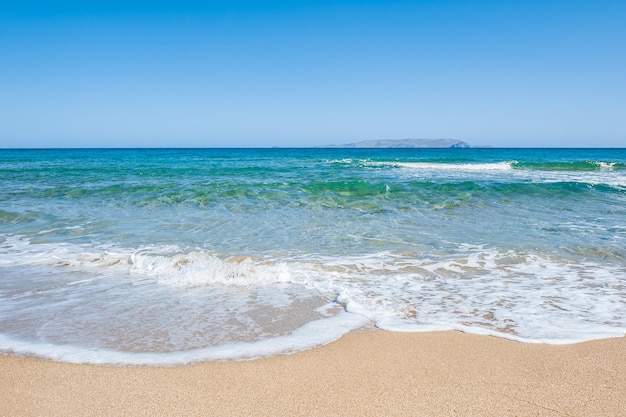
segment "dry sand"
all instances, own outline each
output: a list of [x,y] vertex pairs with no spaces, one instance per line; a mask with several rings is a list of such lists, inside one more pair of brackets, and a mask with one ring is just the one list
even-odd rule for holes
[[469,335],[456,332],[419,333],[395,333],[373,331],[350,334],[329,345],[296,354],[251,361],[203,363],[176,367],[120,367],[76,365],[29,358],[0,355],[0,416],[281,416],[611,416],[626,416],[626,337],[562,346],[522,344],[492,337]]

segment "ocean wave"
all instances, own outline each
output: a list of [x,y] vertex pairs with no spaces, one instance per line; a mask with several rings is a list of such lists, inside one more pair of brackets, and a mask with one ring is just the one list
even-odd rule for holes
[[624,164],[612,163],[583,163],[572,166],[568,164],[554,163],[520,163],[516,161],[508,161],[493,163],[394,163],[387,165],[401,170],[402,175],[407,178],[416,177],[440,183],[449,182],[473,182],[483,184],[507,184],[514,185],[526,183],[541,184],[548,184],[559,183],[566,187],[570,184],[585,184],[593,186],[606,186],[618,191],[626,191],[626,171],[619,167]]
[[373,166],[390,166],[409,170],[424,171],[442,171],[465,172],[502,172],[511,171],[513,168],[514,161],[506,161],[490,163],[448,163],[426,162],[380,162],[372,161],[367,164]]
[[232,256],[221,258],[214,254],[201,250],[184,251],[174,246],[149,247],[136,249],[104,248],[98,251],[91,247],[74,245],[66,243],[34,244],[28,239],[20,237],[9,237],[4,239],[0,256],[0,266],[38,265],[44,267],[54,268],[58,270],[67,269],[74,271],[109,273],[124,273],[141,278],[151,278],[160,284],[189,288],[210,285],[246,286],[290,282],[290,274],[284,263],[272,261],[262,257],[240,256]]
[[620,171],[626,169],[626,163],[601,161],[586,161],[567,161],[561,162],[557,161],[541,162],[519,162],[515,161],[512,165],[513,169],[526,170],[549,171],[582,171],[586,172],[591,171]]
[[287,283],[291,281],[291,275],[288,268],[284,263],[259,260],[254,260],[249,256],[230,257],[223,259],[205,252],[196,251],[166,256],[156,255],[135,252],[130,257],[133,265],[132,272],[156,278],[158,283],[162,285],[170,285],[190,288],[194,287],[218,284],[230,286],[245,286],[281,283]]
[[513,170],[540,171],[581,171],[585,172],[592,171],[619,171],[626,170],[626,163],[619,161],[601,161],[591,160],[569,161],[535,161],[511,160],[488,162],[476,162],[455,160],[423,161],[412,161],[365,159],[345,158],[341,159],[329,160],[324,161],[330,164],[369,167],[391,167],[423,171],[454,171],[477,172],[505,172]]

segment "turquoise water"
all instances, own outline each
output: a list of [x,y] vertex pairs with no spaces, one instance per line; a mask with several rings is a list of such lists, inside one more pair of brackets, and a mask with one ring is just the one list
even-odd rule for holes
[[138,150],[0,150],[0,351],[78,362],[105,363],[180,363],[211,359],[255,357],[308,348],[334,340],[347,331],[369,324],[395,331],[455,329],[531,342],[566,343],[625,334],[626,326],[626,149],[142,149]]

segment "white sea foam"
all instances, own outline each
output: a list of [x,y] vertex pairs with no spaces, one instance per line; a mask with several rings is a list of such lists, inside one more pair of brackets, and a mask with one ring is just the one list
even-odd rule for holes
[[31,244],[28,239],[12,236],[5,239],[4,250],[0,252],[0,265],[38,265],[52,267],[70,268],[83,271],[97,269],[126,273],[147,278],[154,278],[159,284],[183,287],[192,287],[215,284],[239,286],[256,285],[267,283],[282,283],[291,281],[289,272],[284,264],[274,262],[258,257],[254,260],[247,256],[220,258],[213,254],[203,251],[182,251],[176,246],[149,247],[124,251],[112,248],[102,248],[99,252],[89,247],[66,244]]
[[[615,163],[609,163],[599,162],[600,171],[579,171],[557,170],[551,171],[514,169],[515,161],[506,161],[490,163],[437,163],[415,162],[379,162],[369,161],[367,165],[398,168],[403,176],[422,178],[460,180],[474,180],[504,181],[508,182],[514,179],[521,182],[544,183],[563,183],[568,182],[594,185],[605,185],[620,190],[626,189],[626,174],[622,171],[614,171]],[[504,173],[507,177],[501,177]]]
[[[595,162],[600,170],[596,171],[552,170],[515,169],[516,160],[484,163],[458,163],[382,161],[365,160],[358,160],[359,165],[368,167],[389,168],[398,170],[401,176],[408,178],[412,177],[445,180],[469,180],[510,181],[514,179],[521,182],[546,183],[573,182],[594,185],[605,185],[620,190],[626,189],[626,173],[614,170],[616,162]],[[353,165],[355,161],[351,159],[341,159],[327,162]],[[503,173],[507,177],[500,177]]]
[[338,260],[331,264],[343,275],[341,280],[336,280],[339,301],[345,304],[348,311],[368,317],[380,327],[390,330],[407,331],[450,329],[492,334],[517,340],[547,343],[570,343],[602,337],[620,336],[626,332],[625,302],[626,292],[623,285],[626,268],[589,262],[579,263],[531,254],[496,251],[468,246],[462,256],[435,259],[418,259],[394,258],[389,255],[342,262]]
[[332,164],[351,164],[355,161],[351,158],[344,158],[340,159],[326,160],[323,162],[327,163]]
[[594,186],[607,186],[618,190],[622,190],[626,189],[626,174],[620,172],[608,170],[587,172],[575,171],[566,171],[542,173],[531,172],[524,178],[536,183],[554,183],[565,182],[587,184]]
[[299,350],[328,342],[369,321],[381,328],[394,331],[426,331],[451,329],[537,343],[570,343],[605,337],[622,336],[626,331],[626,267],[615,264],[601,264],[586,260],[578,261],[530,252],[502,251],[479,245],[459,245],[456,253],[408,254],[384,252],[348,257],[290,256],[221,258],[200,250],[184,252],[170,245],[129,251],[114,247],[102,250],[66,244],[32,244],[26,238],[7,237],[1,245],[0,264],[9,275],[14,270],[26,275],[23,280],[9,280],[0,293],[0,351],[35,355],[71,362],[130,364],[176,364],[204,360],[249,358]]
[[617,162],[598,162],[598,164],[601,170],[606,171],[613,171],[615,167],[616,163]]
[[169,256],[148,254],[140,252],[134,252],[131,256],[132,266],[131,271],[136,274],[140,274],[156,278],[159,284],[186,287],[193,287],[214,284],[241,286],[256,285],[271,283],[283,283],[290,282],[291,277],[288,268],[282,263],[264,262],[262,258],[255,261],[250,257],[231,257],[223,260],[214,255],[199,251],[185,253],[177,253]]
[[190,350],[164,353],[148,352],[133,352],[96,348],[85,348],[73,345],[54,344],[36,341],[25,341],[13,338],[0,334],[0,352],[21,355],[31,355],[54,360],[72,363],[127,365],[180,365],[203,361],[228,360],[247,360],[299,351],[326,344],[338,339],[343,335],[366,324],[367,320],[357,315],[345,313],[341,313],[333,317],[312,321],[286,335],[268,338],[253,342],[229,343],[217,346]]
[[473,172],[507,172],[513,170],[513,163],[516,161],[502,161],[504,162],[486,163],[437,163],[415,162],[398,162],[391,164],[394,166],[406,169],[421,171],[450,171]]

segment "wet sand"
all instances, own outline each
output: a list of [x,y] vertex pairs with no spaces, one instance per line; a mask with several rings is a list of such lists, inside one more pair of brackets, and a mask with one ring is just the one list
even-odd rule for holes
[[563,346],[523,344],[493,337],[470,335],[457,332],[401,333],[372,331],[348,334],[334,343],[304,352],[259,360],[235,362],[212,362],[173,367],[124,367],[77,365],[0,354],[0,416],[381,416],[626,416],[626,337],[608,339]]

